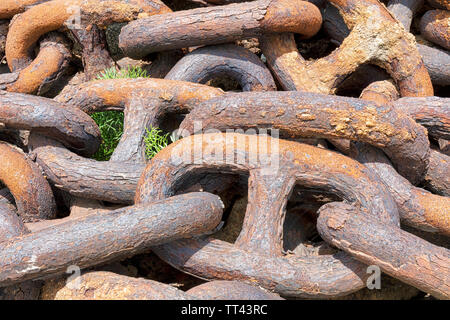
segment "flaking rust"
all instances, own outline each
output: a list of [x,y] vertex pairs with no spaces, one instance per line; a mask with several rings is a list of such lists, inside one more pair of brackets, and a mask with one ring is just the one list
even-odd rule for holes
[[[6,242],[0,243],[0,250],[3,254],[0,258],[0,286],[5,286],[27,280],[40,278],[44,276],[63,274],[69,266],[74,265],[84,268],[92,266],[116,259],[128,257],[144,252],[152,245],[164,243],[186,237],[203,234],[217,226],[222,216],[222,203],[217,196],[207,193],[190,193],[155,202],[150,205],[138,205],[99,214],[93,213],[26,235],[15,237]],[[78,247],[76,251],[72,250],[74,245]],[[55,252],[60,253],[55,256]]]
[[[203,168],[208,168],[210,172],[231,172],[249,175],[249,201],[242,230],[234,245],[229,243],[211,238],[185,240],[152,248],[160,257],[179,269],[205,279],[232,279],[254,281],[261,286],[285,296],[320,298],[345,295],[363,287],[363,281],[367,276],[363,266],[344,255],[300,256],[284,256],[282,248],[282,234],[286,203],[293,187],[298,184],[326,190],[337,190],[343,198],[356,204],[363,215],[375,215],[386,224],[398,226],[399,217],[394,202],[384,186],[361,165],[351,159],[323,149],[268,137],[254,136],[255,140],[249,140],[251,136],[231,133],[225,134],[218,133],[191,136],[178,141],[164,149],[153,159],[144,172],[138,185],[135,202],[142,204],[165,198],[184,189],[182,184],[188,176],[205,174]],[[195,144],[204,152],[201,158],[178,159],[176,155],[184,150],[191,150]],[[259,153],[255,146],[265,142],[269,146],[278,143],[278,149],[272,149]],[[227,162],[231,156],[257,160],[238,164]],[[276,168],[268,167],[267,160],[276,155],[280,157]],[[225,149],[234,154],[220,159],[206,151],[213,150],[225,156]],[[379,203],[369,199],[382,199]]]
[[[198,299],[257,300],[289,298],[326,299],[385,298],[390,286],[395,296],[420,298],[419,290],[441,299],[450,299],[450,157],[450,99],[439,96],[450,83],[449,0],[328,0],[233,0],[169,1],[170,8],[160,0],[0,0],[0,60],[0,94],[0,299]],[[101,143],[100,131],[108,122],[96,124],[89,114],[106,111],[124,111],[123,134],[109,161],[91,159]],[[157,127],[167,133],[180,128],[172,142],[149,161],[145,152],[148,127]],[[391,287],[385,280],[380,291],[365,289],[373,265],[394,278]],[[63,277],[75,265],[84,271],[80,277]],[[45,286],[39,298],[41,284],[44,279],[52,279]],[[115,77],[133,77],[104,80],[93,79]],[[242,93],[231,92],[241,86]],[[359,98],[330,95],[336,93]]]
[[69,285],[75,283],[75,281],[66,285],[55,293],[55,300],[125,300],[223,300],[283,300],[277,295],[266,291],[262,289],[242,282],[234,281],[214,281],[203,284],[184,292],[170,285],[151,280],[133,278],[108,272],[90,272],[81,276],[79,280],[80,286]]
[[[326,57],[308,63],[299,53],[292,34],[267,34],[262,37],[262,50],[267,59],[269,66],[282,86],[286,90],[298,90],[323,93],[334,93],[339,85],[344,79],[361,65],[369,63],[373,63],[385,69],[395,81],[399,88],[401,96],[426,96],[433,95],[433,89],[430,78],[413,39],[379,1],[369,0],[362,1],[356,0],[339,1],[329,0],[330,4],[337,7],[350,31],[349,35],[345,38],[339,48]],[[378,41],[373,41],[374,37]]]
[[293,32],[298,33],[305,37],[311,37],[319,31],[322,21],[319,9],[312,4],[305,1],[293,0],[260,0],[256,1],[206,8],[200,8],[159,15],[146,18],[130,23],[122,29],[119,40],[120,47],[126,55],[135,58],[141,58],[149,53],[193,46],[227,43],[236,40],[260,36],[266,32]]
[[14,197],[17,206],[18,212],[22,219],[27,222],[53,218],[56,216],[56,206],[50,186],[35,163],[30,160],[22,151],[13,146],[0,141],[0,180],[7,186]]
[[416,184],[422,181],[429,164],[429,143],[425,129],[401,111],[387,103],[383,105],[350,98],[302,92],[268,92],[262,93],[229,94],[205,101],[192,111],[183,122],[180,128],[194,134],[194,123],[201,121],[203,129],[217,129],[223,131],[228,129],[273,128],[280,130],[282,136],[292,138],[306,137],[343,138],[352,140],[363,141],[383,149],[392,159],[400,173]]

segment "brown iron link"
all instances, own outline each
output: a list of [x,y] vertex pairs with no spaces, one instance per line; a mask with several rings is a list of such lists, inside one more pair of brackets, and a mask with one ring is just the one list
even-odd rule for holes
[[[421,56],[433,83],[444,86],[450,85],[450,53],[442,48],[432,47],[417,42],[417,48]],[[324,28],[334,41],[341,43],[349,33],[348,29],[343,18],[339,15],[339,11],[333,6],[329,5],[324,12]],[[397,1],[391,0],[388,5],[388,9],[403,26],[408,31],[410,30],[411,20],[416,11],[420,6],[420,1],[401,0]],[[368,65],[364,65],[364,73],[373,81],[379,71]]]
[[420,25],[421,33],[426,39],[434,43],[439,45],[448,50],[450,50],[450,11],[444,10],[430,10],[422,17]]
[[17,148],[0,141],[0,181],[4,183],[14,197],[18,212],[23,221],[28,222],[53,218],[56,216],[56,206],[50,186],[35,163],[30,160],[22,151]]
[[[329,0],[329,3],[338,8],[351,32],[343,41],[339,48],[326,57],[317,60],[313,62],[306,62],[298,51],[292,34],[267,35],[263,37],[261,47],[270,67],[280,83],[285,90],[301,90],[324,93],[333,93],[341,82],[359,66],[368,63],[373,63],[383,68],[392,76],[400,90],[401,96],[428,96],[433,95],[433,89],[430,78],[410,34],[405,30],[377,0],[366,0],[362,1],[350,0]],[[372,39],[377,39],[376,43]]]
[[187,116],[180,128],[194,134],[194,122],[202,122],[202,129],[215,129],[222,130],[229,129],[272,128],[279,129],[283,136],[292,138],[305,137],[340,138],[363,141],[384,149],[394,162],[400,173],[414,183],[419,183],[423,178],[428,166],[429,144],[425,130],[413,120],[389,105],[379,105],[352,98],[333,96],[302,92],[268,92],[262,93],[229,94],[208,100],[197,107]]
[[30,130],[45,135],[50,136],[61,142],[66,146],[86,156],[90,156],[96,152],[100,143],[100,132],[94,120],[77,108],[60,104],[51,99],[24,94],[0,91],[0,122],[11,128]]
[[266,32],[293,32],[298,33],[305,37],[311,37],[319,31],[322,22],[320,12],[315,6],[305,1],[295,0],[257,0],[257,1],[206,8],[193,9],[149,17],[130,23],[122,29],[119,40],[120,47],[127,56],[137,59],[150,53],[192,46],[217,44],[226,43],[241,39],[259,36]]
[[[21,220],[17,215],[12,205],[0,203],[0,243],[1,243],[15,237],[29,233],[29,232]],[[16,285],[0,288],[0,300],[34,300],[38,298],[40,293],[41,283],[31,281],[27,281]]]
[[[306,297],[325,297],[346,295],[363,287],[367,275],[363,265],[358,265],[343,254],[311,256],[284,255],[282,248],[282,234],[286,203],[293,187],[297,183],[307,187],[339,193],[340,197],[360,207],[360,214],[376,216],[383,223],[399,226],[398,213],[393,200],[383,185],[360,164],[336,153],[302,144],[267,137],[253,136],[229,133],[196,135],[177,141],[160,152],[145,169],[138,186],[135,203],[148,203],[181,192],[186,182],[196,180],[195,176],[207,172],[230,172],[249,175],[249,201],[242,231],[234,245],[211,237],[181,241],[153,248],[158,255],[173,266],[203,279],[228,279],[257,281],[259,285],[285,296]],[[279,156],[279,165],[274,169],[269,166],[273,156]],[[269,146],[266,151],[258,152],[258,146]],[[273,144],[277,143],[276,150]]]
[[344,203],[330,203],[320,209],[317,224],[318,231],[325,240],[350,254],[358,260],[367,264],[379,266],[384,272],[435,296],[442,299],[450,299],[450,250],[430,244],[422,239],[391,225],[381,224],[377,218],[361,215],[354,207]]
[[[119,275],[109,272],[89,272],[70,282],[56,293],[55,300],[100,300],[104,299],[135,300],[241,300],[282,300],[278,295],[267,292],[259,288],[237,281],[214,281],[203,284],[184,292],[169,285],[151,280],[137,279]],[[77,281],[81,284],[79,289],[69,287]]]
[[37,162],[43,169],[51,183],[75,196],[112,202],[129,204],[133,201],[138,180],[145,166],[143,135],[146,127],[151,126],[158,127],[164,116],[169,113],[187,113],[201,101],[224,94],[222,90],[203,85],[180,81],[157,79],[116,79],[88,82],[72,88],[56,99],[73,108],[78,108],[88,113],[110,110],[125,110],[124,133],[109,162],[104,162],[83,158],[71,152],[55,141],[42,137],[30,136],[30,143]]
[[36,279],[51,275],[63,274],[71,264],[84,268],[99,264],[116,259],[128,257],[147,250],[151,246],[176,240],[185,237],[203,234],[215,228],[221,219],[223,204],[217,196],[206,193],[191,193],[144,205],[138,205],[100,214],[93,213],[25,235],[12,238],[5,242],[0,243],[0,286],[5,286],[31,279]]
[[220,77],[227,76],[238,81],[243,91],[276,91],[276,85],[270,72],[258,56],[246,49],[232,44],[227,44],[223,45],[209,46],[199,48],[188,54],[180,60],[170,71],[165,77],[165,79],[178,80],[186,81],[204,84],[208,81]]
[[[5,50],[7,62],[12,74],[0,77],[0,85],[4,85],[8,91],[35,94],[45,93],[44,88],[49,86],[48,81],[56,82],[66,71],[71,55],[67,47],[67,40],[51,37],[41,44],[41,50],[34,60],[31,54],[36,43],[41,36],[49,32],[64,27],[73,32],[83,47],[84,52],[83,56],[87,74],[89,78],[96,74],[101,66],[108,67],[114,63],[107,52],[101,45],[93,48],[89,46],[96,41],[90,38],[101,35],[96,26],[103,27],[115,22],[127,22],[136,18],[164,12],[170,12],[170,9],[157,0],[153,6],[143,0],[131,0],[129,4],[124,2],[111,0],[104,1],[84,0],[55,0],[51,1],[34,1],[35,5],[20,15],[16,16],[9,28]],[[18,1],[13,4],[8,1],[0,6],[0,18],[3,11],[6,18],[13,14],[24,10],[27,4],[33,1]],[[77,16],[79,10],[80,17]],[[41,19],[44,15],[46,19]]]
[[[444,87],[450,84],[449,0],[253,0],[193,0],[189,2],[149,0],[0,0],[0,299],[106,300],[216,300],[349,299],[366,294],[370,267],[379,267],[392,281],[396,292],[406,288],[408,298],[429,294],[438,299],[450,299],[450,100]],[[103,126],[89,115],[106,111],[124,112],[123,134],[109,161],[92,159],[102,143]],[[173,133],[164,148],[148,160],[146,134],[150,127]],[[83,274],[69,281],[63,275],[75,265]]]

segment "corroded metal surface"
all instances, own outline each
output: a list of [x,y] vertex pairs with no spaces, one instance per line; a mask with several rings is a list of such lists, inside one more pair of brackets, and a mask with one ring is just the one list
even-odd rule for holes
[[56,208],[55,203],[51,189],[48,183],[35,163],[30,160],[25,154],[14,147],[3,142],[0,142],[0,179],[8,188],[14,197],[19,214],[24,221],[28,222],[37,220],[54,218],[56,214]]
[[389,0],[387,7],[388,9],[402,24],[406,30],[410,30],[412,20],[417,10],[421,8],[425,0]]
[[115,274],[110,272],[99,271],[97,272],[89,272],[73,280],[61,289],[55,294],[55,300],[165,300],[216,300],[220,299],[233,300],[280,300],[279,296],[250,285],[236,281],[213,281],[193,288],[184,292],[170,285],[151,280],[134,278]]
[[57,33],[49,33],[44,37],[40,43],[40,48],[39,53],[33,61],[26,67],[18,72],[18,77],[11,83],[6,84],[6,90],[12,92],[35,94],[41,95],[49,91],[52,86],[57,83],[67,70],[71,58],[71,54],[69,50],[69,46],[64,36]]
[[389,105],[382,105],[358,99],[302,92],[266,92],[262,93],[229,94],[208,100],[194,109],[182,123],[181,128],[193,133],[195,121],[201,121],[204,129],[213,129],[224,130],[229,129],[272,128],[279,129],[283,136],[292,138],[304,137],[343,138],[366,142],[382,148],[394,162],[399,172],[415,184],[421,182],[427,169],[429,160],[429,144],[426,133],[423,127],[415,123],[413,119]]
[[134,278],[103,271],[91,272],[81,275],[70,282],[55,294],[55,300],[195,300],[196,298],[170,285],[151,280]]
[[393,102],[394,107],[408,114],[418,122],[418,123],[427,128],[429,136],[438,139],[440,138],[450,140],[450,98],[431,97],[417,98],[411,98],[407,97],[405,98],[401,98]]
[[433,95],[433,89],[430,78],[417,49],[413,38],[387,10],[378,0],[366,0],[362,1],[350,0],[340,1],[330,0],[329,2],[336,7],[343,16],[346,24],[351,31],[341,44],[339,48],[326,57],[317,60],[313,62],[306,62],[298,51],[292,34],[264,35],[262,43],[262,50],[267,59],[269,65],[277,79],[285,90],[301,90],[324,93],[333,93],[339,84],[360,65],[370,63],[376,64],[387,71],[395,81],[399,88],[401,96],[428,96]]
[[[135,203],[145,203],[165,198],[182,190],[183,184],[197,174],[203,174],[209,170],[249,174],[249,202],[242,230],[235,244],[209,238],[186,240],[152,248],[159,256],[181,270],[205,279],[221,279],[252,280],[264,287],[286,296],[309,297],[323,297],[344,295],[362,288],[366,275],[364,268],[342,254],[304,257],[293,255],[283,255],[281,238],[286,202],[293,187],[297,183],[307,187],[336,192],[344,199],[358,205],[363,215],[375,215],[386,224],[399,225],[398,213],[391,197],[384,186],[363,165],[336,153],[302,144],[265,137],[256,137],[252,141],[248,135],[235,134],[206,134],[193,136],[180,140],[161,151],[151,162],[142,175],[135,198]],[[279,166],[275,169],[267,167],[268,157],[279,155]],[[272,146],[268,151],[258,153],[256,145]],[[254,159],[243,162],[234,162],[229,159]],[[273,143],[278,143],[278,151],[272,150]],[[217,154],[223,154],[228,150],[227,157],[217,157]],[[187,150],[191,150],[187,157],[182,157]]]
[[347,252],[357,259],[369,265],[378,265],[384,272],[435,296],[444,299],[450,299],[450,250],[431,244],[422,239],[402,230],[395,226],[381,223],[374,217],[361,215],[355,207],[344,203],[328,203],[320,209],[317,225],[318,230],[323,238],[330,243]]
[[[0,203],[0,243],[15,237],[29,233],[22,221],[17,215],[15,211],[11,205]],[[34,300],[38,298],[40,293],[41,283],[30,281],[26,281],[19,284],[6,287],[0,288],[0,300]]]
[[[371,147],[360,143],[356,143],[351,146],[355,148],[351,152],[359,161],[366,164],[368,168],[374,171],[390,190],[391,189],[400,212],[400,216],[405,224],[410,225],[423,230],[442,233],[448,236],[450,229],[450,220],[447,213],[450,209],[450,199],[445,197],[440,197],[418,188],[414,187],[407,181],[398,175],[396,171],[388,165],[391,165],[382,152]],[[449,170],[449,166],[448,157],[433,150],[430,150],[430,163],[423,183],[441,190],[441,194],[447,192],[445,180],[448,179],[445,174],[441,177],[440,174]],[[394,100],[392,94],[393,88],[385,82],[380,85],[372,86],[370,91],[363,90],[361,94],[360,98],[365,100],[379,102],[388,102]],[[405,98],[411,100],[419,100],[418,104],[422,105],[427,99],[434,106],[440,106],[438,100],[429,98]],[[403,108],[413,113],[412,108]],[[444,117],[447,112],[443,111]],[[443,103],[445,109],[446,102]]]
[[13,17],[13,16],[17,14],[25,11],[28,7],[41,3],[45,2],[50,0],[2,0],[2,2],[0,5],[0,19],[9,19]]
[[212,79],[219,77],[227,76],[235,79],[240,85],[243,91],[276,91],[276,85],[270,72],[258,56],[246,49],[232,44],[219,45],[204,47],[195,50],[184,57],[174,66],[166,76],[165,79],[180,80],[203,84]]
[[215,281],[212,281],[195,287],[187,291],[186,293],[202,300],[283,300],[278,295],[265,291],[257,287],[238,281],[224,281],[219,280]]
[[135,58],[141,58],[149,53],[199,45],[206,45],[226,43],[236,40],[260,36],[265,32],[293,32],[298,33],[305,37],[310,37],[319,31],[322,22],[319,9],[310,3],[298,0],[259,0],[257,1],[206,8],[200,8],[153,16],[130,23],[122,29],[119,39],[119,45],[126,55]]
[[43,98],[25,94],[15,93],[8,93],[4,91],[0,91],[0,122],[11,128],[33,130],[34,132],[49,136],[60,141],[68,147],[84,155],[90,156],[96,152],[100,143],[100,132],[96,124],[93,119],[79,109],[71,106],[63,105],[51,99]]
[[400,176],[386,157],[381,151],[366,145],[364,146],[358,146],[359,152],[354,151],[352,156],[376,173],[389,189],[397,204],[403,222],[413,227],[426,231],[443,233],[448,235],[450,231],[450,221],[449,217],[450,207],[450,198],[437,195],[420,188],[414,186],[404,178]]
[[427,0],[428,3],[434,7],[437,8],[450,10],[450,1],[448,0]]
[[[423,44],[417,43],[417,48],[433,83],[440,85],[450,85],[450,53],[443,49],[431,47]],[[324,12],[324,29],[332,38],[340,43],[347,37],[350,32],[339,12],[335,7],[329,5]],[[395,10],[390,11],[402,24],[407,31],[406,26],[411,24],[411,19],[414,12],[412,11],[418,8],[410,0],[400,0],[399,3],[404,5],[397,5]],[[414,3],[421,2],[419,1],[414,1]],[[394,3],[397,1],[390,1]]]
[[[168,6],[160,0],[4,0],[0,5],[0,247],[0,299],[249,299],[312,298],[341,299],[418,298],[426,292],[439,299],[450,299],[450,175],[450,99],[432,95],[446,95],[445,86],[450,84],[450,57],[448,39],[448,0],[310,0],[220,0],[170,1]],[[124,130],[109,162],[90,159],[100,145],[100,130],[89,114],[110,110],[124,112]],[[172,133],[169,145],[148,161],[146,131],[150,126]],[[392,277],[375,294],[364,288],[370,276],[369,265],[376,265]],[[76,264],[84,275],[69,282],[64,276]],[[141,76],[145,78],[90,81],[104,71],[104,78]],[[227,91],[261,91],[234,93],[212,87],[221,86]]]
[[198,103],[223,94],[222,90],[204,85],[197,84],[181,81],[157,79],[114,79],[112,80],[102,80],[85,83],[70,88],[57,97],[56,100],[68,105],[72,105],[88,113],[110,110],[117,110],[124,111],[124,132],[120,141],[111,158],[112,161],[130,161],[145,162],[143,138],[148,127],[159,127],[165,116],[169,114],[184,114],[190,112]]
[[434,43],[439,45],[448,50],[450,50],[450,12],[446,10],[430,10],[423,16],[421,20],[420,25],[421,34],[428,40]]
[[49,275],[56,275],[64,273],[69,266],[74,265],[84,268],[116,259],[128,257],[147,250],[150,246],[164,243],[187,237],[203,234],[215,228],[221,220],[223,204],[217,196],[206,193],[190,193],[143,205],[137,205],[100,214],[91,214],[26,235],[13,238],[5,242],[0,243],[0,286],[4,286]]
[[[62,27],[73,28],[73,21],[74,7],[80,9],[81,19],[86,20],[101,27],[105,26],[113,22],[126,22],[137,18],[141,10],[138,6],[124,3],[119,1],[70,0],[54,0],[37,5],[26,11],[15,19],[11,25],[8,33],[6,45],[6,56],[9,68],[13,72],[20,70],[28,66],[32,60],[31,51],[35,45],[36,41],[44,34],[58,29]],[[47,18],[42,19],[43,15]]]
[[74,196],[107,201],[115,203],[119,203],[132,204],[137,183],[141,174],[145,167],[143,163],[118,162],[112,161],[105,162],[84,158],[68,150],[58,142],[44,137],[32,134],[30,137],[30,146],[37,162],[45,173],[49,181],[58,188],[65,191]]

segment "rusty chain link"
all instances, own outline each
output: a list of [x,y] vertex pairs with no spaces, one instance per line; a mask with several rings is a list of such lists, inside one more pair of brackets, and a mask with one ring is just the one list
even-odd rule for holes
[[[450,101],[446,87],[450,84],[450,7],[447,0],[420,1],[400,0],[315,0],[203,0],[179,3],[157,0],[3,0],[0,6],[0,210],[0,299],[111,300],[216,300],[343,299],[368,294],[371,267],[393,278],[394,288],[405,286],[414,298],[429,294],[438,299],[450,299]],[[97,113],[124,112],[123,130],[109,160],[103,162],[93,158],[106,138],[103,133],[105,125],[91,116]],[[148,128],[161,128],[167,140],[151,160],[146,154]],[[380,295],[386,293],[383,281]]]

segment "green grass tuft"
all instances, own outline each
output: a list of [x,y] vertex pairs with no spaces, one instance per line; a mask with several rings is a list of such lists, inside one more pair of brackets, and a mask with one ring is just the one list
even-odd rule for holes
[[99,112],[91,114],[91,118],[92,117],[99,127],[102,139],[102,142],[100,146],[98,151],[94,154],[93,158],[100,161],[108,161],[119,142],[123,132],[124,115],[123,112],[115,111],[106,111],[104,112]]
[[106,69],[104,71],[97,75],[97,80],[117,79],[122,78],[148,78],[147,71],[138,66],[131,66],[127,68],[119,70],[119,71],[114,67]]
[[[102,142],[99,149],[96,154],[94,154],[93,158],[100,161],[105,161],[109,160],[114,150],[119,142],[123,132],[123,126],[124,116],[123,112],[111,111],[104,112],[93,113],[91,116],[100,128]],[[147,71],[138,66],[131,66],[125,69],[118,70],[114,67],[106,69],[97,76],[98,80],[125,78],[131,78],[148,77]]]
[[158,128],[150,127],[150,129],[146,128],[146,133],[144,137],[145,149],[145,156],[148,161],[155,156],[159,151],[166,147],[169,143],[169,133],[165,134]]

